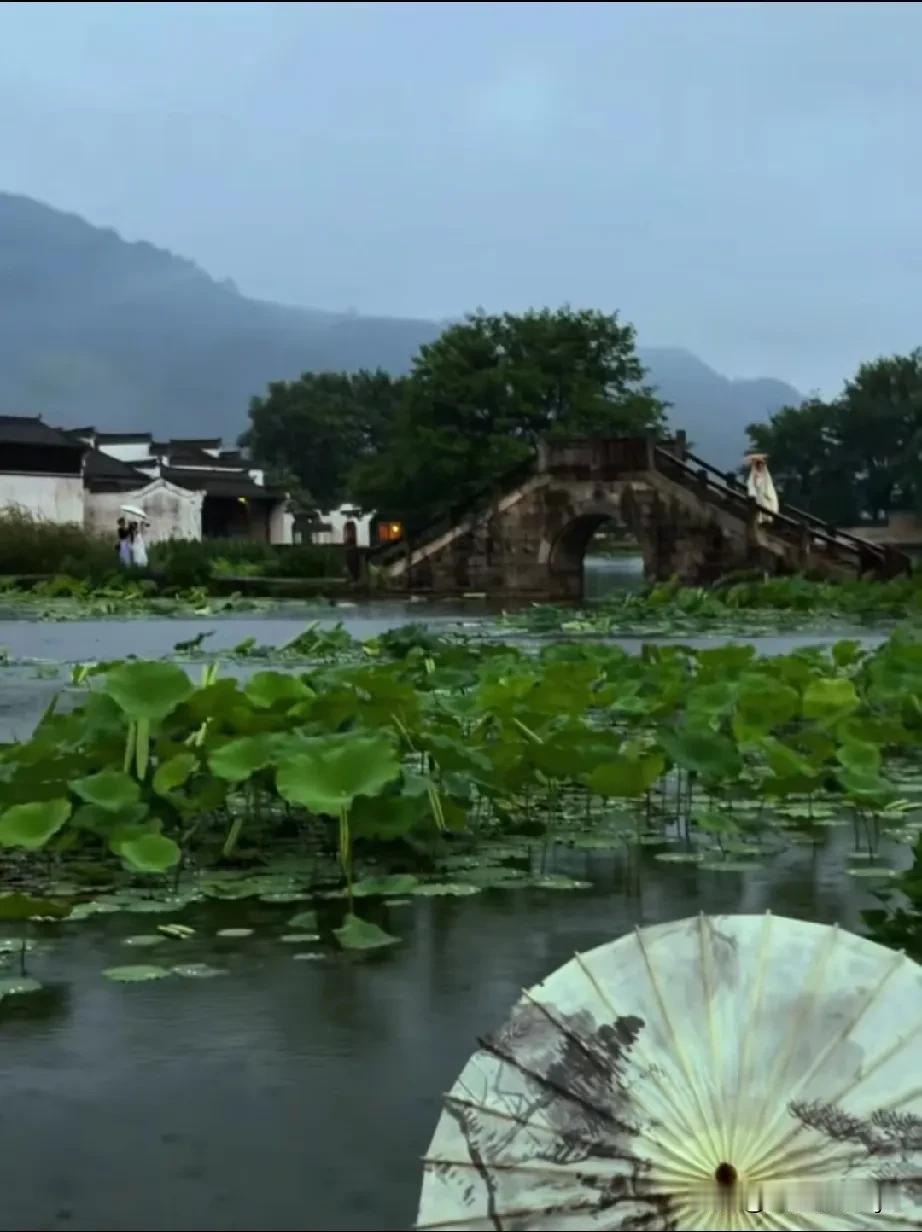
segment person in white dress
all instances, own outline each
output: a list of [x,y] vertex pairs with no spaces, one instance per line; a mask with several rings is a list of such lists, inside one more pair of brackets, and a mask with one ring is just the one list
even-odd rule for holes
[[148,557],[142,531],[143,523],[132,523],[133,534],[131,541],[131,553],[133,566],[137,568],[146,568],[148,563]]
[[747,456],[746,460],[749,464],[750,468],[747,484],[747,490],[750,497],[755,500],[761,511],[758,518],[760,524],[771,520],[765,514],[778,513],[780,505],[778,496],[771,476],[767,467],[767,456],[763,454],[753,454]]

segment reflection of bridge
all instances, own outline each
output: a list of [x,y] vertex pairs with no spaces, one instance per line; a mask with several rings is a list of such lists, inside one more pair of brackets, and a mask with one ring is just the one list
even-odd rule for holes
[[835,579],[866,575],[882,578],[908,571],[909,561],[900,552],[836,529],[799,510],[784,508],[777,515],[763,516],[740,483],[688,454],[682,434],[673,441],[657,441],[653,437],[555,440],[543,444],[534,463],[509,479],[506,490],[471,506],[436,526],[414,543],[381,553],[377,561],[389,586],[414,592],[451,593],[471,591],[542,598],[580,598],[583,556],[594,533],[609,519],[627,526],[639,541],[648,577],[704,584],[734,570],[757,569],[772,573],[807,572]]

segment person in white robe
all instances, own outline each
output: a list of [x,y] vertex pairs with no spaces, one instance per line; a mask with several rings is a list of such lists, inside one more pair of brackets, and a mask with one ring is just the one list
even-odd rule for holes
[[746,458],[750,468],[747,484],[748,495],[759,505],[760,513],[758,519],[759,523],[765,523],[771,520],[766,514],[778,513],[780,505],[775,487],[767,466],[767,457],[763,454],[753,454]]

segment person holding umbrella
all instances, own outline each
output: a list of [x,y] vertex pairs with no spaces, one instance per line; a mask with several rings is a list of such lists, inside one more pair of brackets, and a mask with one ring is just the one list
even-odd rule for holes
[[130,531],[124,516],[119,516],[117,524],[117,534],[118,538],[117,547],[119,562],[122,567],[129,567],[132,562],[131,544]]
[[[123,564],[140,568],[147,568],[148,558],[140,526],[149,524],[145,514],[143,510],[133,505],[122,505],[122,510],[137,519],[130,522],[127,529],[127,540],[120,542],[120,559]],[[121,546],[127,541],[127,549]],[[120,526],[125,520],[120,518]]]

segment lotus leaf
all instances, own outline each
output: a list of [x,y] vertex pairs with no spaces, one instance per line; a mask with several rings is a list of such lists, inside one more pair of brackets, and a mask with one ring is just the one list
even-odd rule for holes
[[88,804],[112,813],[120,813],[137,805],[140,798],[140,784],[125,772],[113,770],[103,770],[93,775],[75,780],[72,784],[73,791]]
[[165,718],[193,693],[193,684],[182,669],[171,663],[139,661],[132,663],[125,663],[111,670],[106,676],[105,690],[131,719],[155,721]]
[[37,979],[21,976],[0,977],[0,1000],[7,996],[22,995],[40,991],[43,986]]
[[127,983],[144,982],[164,978],[170,974],[169,969],[153,964],[134,964],[110,968],[103,971],[103,975],[108,979],[117,982]]
[[164,795],[184,785],[198,765],[198,758],[192,753],[178,753],[158,765],[153,778],[153,788],[156,793]]
[[803,713],[805,718],[829,722],[845,717],[858,707],[859,700],[854,683],[849,679],[840,677],[811,680],[804,690],[803,697]]
[[256,672],[244,685],[244,692],[255,707],[262,708],[270,708],[282,702],[292,705],[312,697],[314,692],[295,676],[271,671]]
[[279,736],[271,733],[260,733],[232,740],[212,750],[209,756],[209,766],[212,772],[221,778],[233,782],[243,781],[258,771],[274,763],[280,750]]
[[655,753],[647,755],[619,756],[599,766],[586,777],[587,786],[593,794],[611,797],[635,797],[643,795],[663,773],[665,761],[661,754]]
[[[71,914],[72,908],[70,904],[47,898],[16,892],[0,894],[0,920],[18,921],[39,918],[47,918],[63,919]],[[20,942],[16,942],[17,949]]]
[[367,878],[354,883],[352,887],[353,896],[358,897],[400,895],[413,892],[419,882],[417,877],[410,875],[397,874],[393,875]]
[[71,813],[71,805],[66,799],[58,798],[15,805],[4,812],[0,818],[0,846],[24,848],[28,850],[37,850],[44,846],[66,823]]
[[291,756],[277,771],[278,789],[283,798],[319,814],[337,815],[350,807],[356,796],[377,794],[400,774],[400,764],[392,743],[383,735],[356,734],[344,740],[323,737],[305,741],[302,751]]
[[137,872],[154,873],[161,873],[175,866],[181,858],[181,850],[175,841],[155,831],[150,831],[120,844],[120,854],[128,866]]
[[388,947],[398,943],[400,939],[387,933],[375,924],[350,913],[346,915],[343,926],[333,931],[341,947],[345,949],[364,950]]

